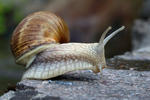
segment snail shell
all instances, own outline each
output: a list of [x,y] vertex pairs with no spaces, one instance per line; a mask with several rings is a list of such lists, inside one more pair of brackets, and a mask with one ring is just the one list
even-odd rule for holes
[[[11,44],[12,51],[14,55],[17,60],[16,61],[17,63],[25,65],[27,64],[29,58],[31,58],[31,54],[33,56],[41,51],[46,48],[50,46],[50,44],[55,43],[64,43],[69,42],[69,32],[67,27],[64,21],[59,17],[52,13],[44,11],[40,12],[37,12],[32,14],[28,16],[24,19],[21,22],[16,28],[13,33],[12,37]],[[36,47],[36,51],[35,49]],[[33,52],[30,52],[31,51]]]
[[106,34],[111,28],[110,26],[102,35],[100,39],[99,43],[67,43],[69,40],[69,32],[67,27],[65,23],[61,18],[50,12],[46,12],[42,11],[43,12],[37,12],[30,15],[25,18],[17,27],[13,33],[11,43],[11,48],[14,55],[16,59],[16,63],[24,65],[27,67],[27,71],[23,75],[22,79],[46,79],[58,76],[66,73],[71,71],[80,70],[91,70],[96,73],[101,72],[103,68],[107,67],[106,65],[104,47],[109,40],[119,32],[123,30],[124,26],[115,31],[107,37],[105,38]]

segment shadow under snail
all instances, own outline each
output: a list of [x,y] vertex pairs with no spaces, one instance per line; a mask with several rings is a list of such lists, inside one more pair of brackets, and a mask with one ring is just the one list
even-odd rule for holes
[[106,33],[112,28],[108,27],[101,37],[99,43],[68,43],[69,41],[69,32],[67,26],[63,20],[59,17],[52,13],[47,11],[39,11],[41,12],[36,12],[24,18],[16,28],[13,33],[11,41],[11,49],[16,59],[16,63],[26,66],[27,70],[23,75],[22,79],[47,79],[55,77],[64,74],[68,72],[79,70],[91,70],[95,73],[101,72],[103,68],[107,67],[106,64],[104,52],[104,48],[108,41],[116,34],[124,29],[124,26],[115,31],[105,38]]

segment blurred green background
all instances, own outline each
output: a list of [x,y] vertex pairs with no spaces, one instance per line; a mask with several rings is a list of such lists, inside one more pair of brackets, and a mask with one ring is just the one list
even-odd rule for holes
[[131,37],[131,30],[133,23],[136,18],[140,17],[140,13],[142,8],[142,0],[0,0],[0,95],[12,87],[15,86],[16,82],[20,81],[22,74],[25,69],[23,66],[15,64],[15,60],[11,52],[10,47],[10,42],[13,31],[18,24],[24,17],[33,12],[38,11],[44,10],[51,11],[62,17],[66,22],[68,25],[70,31],[71,37],[71,42],[96,42],[100,39],[101,34],[107,27],[111,25],[113,29],[114,30],[123,25],[127,26],[126,27],[126,30],[111,40],[106,47],[106,56],[109,57],[113,57],[114,55],[123,54],[124,52],[132,50]]

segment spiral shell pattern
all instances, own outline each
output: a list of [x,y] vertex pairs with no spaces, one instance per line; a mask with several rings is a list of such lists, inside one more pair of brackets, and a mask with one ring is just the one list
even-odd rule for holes
[[11,41],[11,45],[12,51],[16,59],[17,59],[26,53],[31,51],[32,50],[37,47],[45,44],[58,43],[64,43],[69,42],[69,31],[67,26],[63,20],[59,17],[52,13],[47,11],[40,11],[42,12],[37,12],[30,15],[23,19],[20,23],[16,28],[13,33]]

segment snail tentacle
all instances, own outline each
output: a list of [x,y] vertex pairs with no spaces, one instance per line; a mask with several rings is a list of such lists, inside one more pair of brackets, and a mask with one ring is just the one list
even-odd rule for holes
[[118,33],[123,30],[124,30],[125,26],[122,26],[122,27],[118,29],[112,33],[104,39],[104,45],[106,45],[109,40]]

